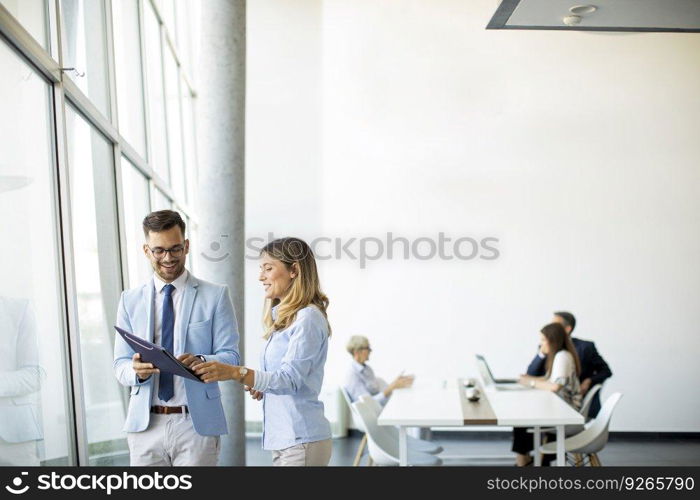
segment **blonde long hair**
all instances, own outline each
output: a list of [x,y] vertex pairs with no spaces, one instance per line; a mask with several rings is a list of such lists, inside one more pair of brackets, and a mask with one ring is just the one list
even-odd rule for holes
[[[285,329],[295,321],[298,311],[310,305],[317,306],[328,322],[326,310],[330,301],[321,290],[315,258],[309,245],[301,239],[293,237],[278,238],[270,242],[261,250],[260,255],[266,254],[270,257],[280,261],[291,271],[294,264],[297,264],[297,275],[293,280],[285,296],[281,299],[266,299],[263,313],[264,339],[269,339],[273,332]],[[277,305],[276,320],[272,316],[272,309]],[[329,337],[331,332],[330,324],[328,323]]]

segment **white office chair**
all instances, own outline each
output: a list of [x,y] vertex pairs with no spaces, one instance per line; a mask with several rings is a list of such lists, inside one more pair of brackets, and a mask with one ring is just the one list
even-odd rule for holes
[[591,387],[584,397],[580,411],[586,422],[590,421],[589,414],[590,408],[593,400],[595,396],[602,388],[602,384],[597,384]]
[[[602,384],[596,384],[595,386],[591,387],[584,397],[579,413],[584,417],[586,423],[591,419],[588,416],[593,399],[596,393],[598,393],[602,387]],[[570,437],[578,434],[588,427],[585,425],[567,425],[565,428],[565,436]],[[557,428],[551,427],[539,429],[546,439],[546,433],[555,433]],[[528,433],[532,433],[533,429],[528,429]]]
[[[609,432],[609,425],[614,409],[623,395],[619,392],[611,395],[605,402],[596,418],[591,421],[585,430],[574,436],[565,439],[564,443],[565,451],[577,455],[575,466],[583,465],[583,456],[587,456],[592,467],[602,465],[597,455],[607,444]],[[552,454],[556,453],[556,441],[543,445],[540,449],[541,453]]]
[[[444,451],[442,447],[430,441],[407,436],[407,444],[408,448],[413,450],[431,454],[438,454]],[[359,399],[367,404],[369,408],[375,415],[375,419],[378,418],[383,408],[379,402],[368,394],[360,396]],[[385,432],[391,439],[397,441],[398,443],[399,435],[398,429],[394,426],[379,426],[380,430]]]
[[[364,433],[364,435],[359,445],[353,462],[353,466],[357,466],[359,465],[365,450],[367,443],[367,435],[363,425],[355,409],[352,405],[352,401],[350,395],[345,388],[341,386],[340,390],[352,414],[354,423],[358,426],[360,431]],[[368,458],[368,465],[372,465],[372,459],[370,455]]]
[[[375,464],[382,466],[395,466],[399,465],[399,445],[398,440],[391,439],[386,433],[382,431],[376,420],[376,416],[367,403],[363,401],[359,400],[352,404],[366,431],[367,441],[369,452]],[[436,456],[413,450],[408,448],[408,457],[407,464],[413,466],[437,466],[442,465],[442,460]]]

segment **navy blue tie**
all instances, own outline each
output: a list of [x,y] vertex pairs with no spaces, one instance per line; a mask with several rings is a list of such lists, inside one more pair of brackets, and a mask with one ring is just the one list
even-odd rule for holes
[[[174,311],[172,295],[174,288],[173,284],[168,284],[163,287],[163,300],[161,330],[161,346],[173,354],[174,347]],[[158,397],[163,401],[168,401],[174,396],[173,379],[173,375],[169,373],[160,373]]]

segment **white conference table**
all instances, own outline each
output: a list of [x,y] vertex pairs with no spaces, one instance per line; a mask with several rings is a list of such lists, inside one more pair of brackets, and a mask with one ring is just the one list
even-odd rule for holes
[[557,434],[557,445],[556,462],[559,467],[565,465],[565,454],[564,445],[566,425],[584,425],[584,417],[551,391],[533,389],[513,390],[497,390],[491,386],[481,390],[481,399],[474,403],[468,401],[465,396],[465,389],[461,379],[456,379],[437,387],[414,387],[395,391],[378,418],[378,425],[393,425],[399,427],[399,436],[400,466],[407,466],[407,427],[460,427],[476,425],[491,425],[533,428],[534,457],[535,465],[541,465],[539,449],[540,445],[540,428],[545,427],[555,427]]

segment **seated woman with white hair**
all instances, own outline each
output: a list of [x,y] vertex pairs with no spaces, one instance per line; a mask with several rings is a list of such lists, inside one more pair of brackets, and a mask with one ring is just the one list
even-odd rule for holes
[[346,348],[353,359],[344,387],[353,402],[359,399],[361,395],[369,394],[382,405],[385,405],[394,390],[411,386],[415,378],[411,375],[399,375],[390,385],[380,378],[376,377],[372,369],[367,363],[372,350],[369,344],[369,340],[363,336],[352,336],[348,342]]

